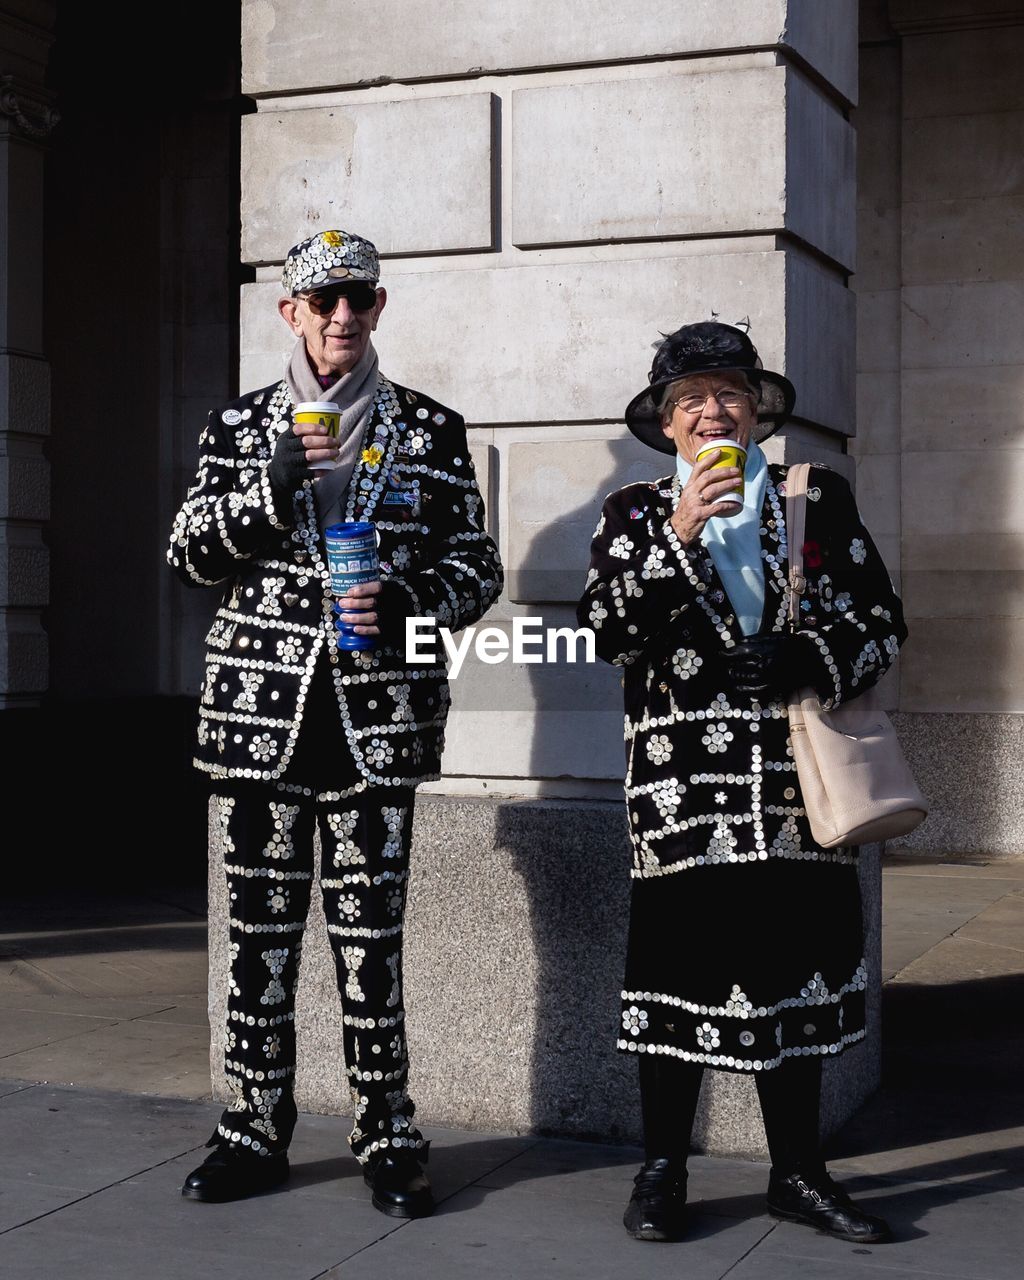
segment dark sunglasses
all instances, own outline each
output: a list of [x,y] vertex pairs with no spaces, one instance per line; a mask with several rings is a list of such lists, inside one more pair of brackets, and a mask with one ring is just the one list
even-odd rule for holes
[[311,312],[320,317],[332,315],[341,296],[345,297],[353,311],[365,311],[371,309],[376,303],[376,290],[374,286],[367,283],[354,282],[340,286],[299,295],[307,304]]

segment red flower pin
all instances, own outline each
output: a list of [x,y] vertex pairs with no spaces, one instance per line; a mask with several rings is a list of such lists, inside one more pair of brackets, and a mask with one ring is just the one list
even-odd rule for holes
[[820,568],[823,563],[823,557],[820,546],[817,542],[808,541],[803,544],[802,549],[802,555],[805,568],[813,569]]

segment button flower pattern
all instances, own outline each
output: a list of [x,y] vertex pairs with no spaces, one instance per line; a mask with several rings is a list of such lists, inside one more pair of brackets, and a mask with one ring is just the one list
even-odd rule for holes
[[640,1032],[647,1029],[649,1024],[648,1013],[645,1009],[633,1005],[623,1011],[622,1018],[624,1030],[633,1037],[638,1036]]

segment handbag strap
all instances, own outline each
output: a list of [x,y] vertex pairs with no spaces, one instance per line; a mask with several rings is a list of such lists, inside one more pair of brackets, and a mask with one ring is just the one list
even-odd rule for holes
[[791,628],[795,629],[799,621],[800,600],[806,587],[803,560],[807,503],[807,490],[811,464],[800,463],[790,466],[786,478],[786,516],[790,595],[789,606],[789,620]]

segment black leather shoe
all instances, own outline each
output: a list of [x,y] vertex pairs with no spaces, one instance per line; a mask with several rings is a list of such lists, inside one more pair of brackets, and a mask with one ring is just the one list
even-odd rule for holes
[[685,1231],[686,1173],[667,1159],[661,1158],[644,1162],[634,1180],[634,1189],[623,1217],[623,1222],[627,1232],[633,1239],[648,1241],[671,1241],[681,1239]]
[[428,1158],[428,1149],[395,1148],[373,1153],[364,1166],[363,1179],[371,1189],[373,1207],[390,1216],[405,1218],[423,1218],[433,1213],[435,1205],[430,1185],[422,1167]]
[[827,1234],[845,1240],[860,1243],[878,1243],[891,1241],[892,1233],[887,1223],[882,1219],[865,1214],[855,1206],[848,1195],[826,1173],[804,1176],[796,1174],[780,1178],[772,1169],[767,1197],[767,1205],[771,1214],[778,1218],[810,1225]]
[[285,1182],[289,1175],[288,1157],[285,1152],[267,1156],[255,1155],[240,1143],[219,1141],[204,1162],[189,1174],[182,1188],[182,1196],[201,1202],[220,1203],[241,1199],[271,1189]]

